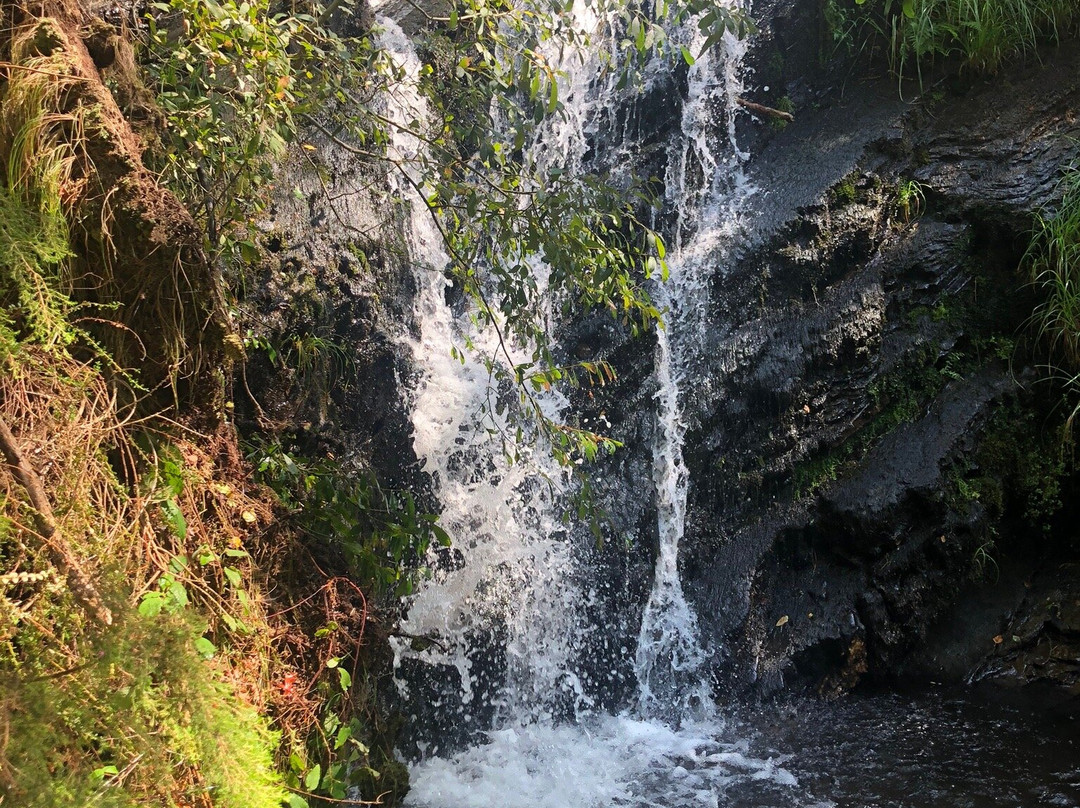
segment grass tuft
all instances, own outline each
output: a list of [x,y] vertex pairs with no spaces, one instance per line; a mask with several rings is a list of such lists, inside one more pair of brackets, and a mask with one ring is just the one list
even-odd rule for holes
[[891,69],[901,77],[909,76],[914,69],[921,82],[923,66],[939,59],[959,59],[964,67],[991,74],[1015,56],[1034,53],[1040,43],[1058,41],[1075,32],[1080,23],[1080,6],[1073,0],[855,0],[855,9],[842,0],[828,0],[824,16],[839,47],[864,50],[874,41],[886,42]]
[[[1051,372],[1074,395],[1080,397],[1080,168],[1073,166],[1063,179],[1061,203],[1055,212],[1038,215],[1031,243],[1026,255],[1032,282],[1040,292],[1042,301],[1033,313],[1039,336],[1049,347]],[[1080,401],[1074,407],[1068,419],[1069,428],[1080,413]]]

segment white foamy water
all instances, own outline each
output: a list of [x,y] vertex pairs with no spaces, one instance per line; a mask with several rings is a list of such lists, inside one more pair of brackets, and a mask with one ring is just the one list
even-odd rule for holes
[[[711,712],[710,687],[699,673],[708,656],[699,643],[697,617],[684,595],[678,568],[678,550],[685,528],[689,475],[682,453],[686,428],[683,412],[683,391],[693,376],[704,337],[709,278],[724,262],[730,246],[742,227],[740,214],[745,201],[753,192],[741,167],[747,156],[736,143],[734,122],[743,88],[741,66],[747,44],[728,36],[719,52],[708,52],[699,57],[688,75],[688,96],[683,106],[680,136],[670,148],[673,171],[666,190],[667,203],[679,212],[668,281],[657,286],[653,296],[665,314],[666,328],[658,331],[656,360],[657,392],[657,430],[653,451],[653,477],[657,495],[659,549],[652,592],[644,611],[634,667],[639,681],[638,708],[643,715],[661,717],[688,712]],[[714,109],[726,110],[726,126],[718,138]],[[699,33],[693,44],[695,53],[700,50],[703,39]]]
[[[758,780],[778,788],[794,788],[795,779],[778,760],[749,756],[747,744],[730,735],[710,703],[696,618],[679,581],[678,552],[685,525],[688,479],[683,457],[683,388],[693,369],[704,323],[708,275],[716,270],[739,227],[739,209],[750,191],[739,167],[745,158],[734,142],[735,97],[741,92],[740,67],[744,46],[730,38],[691,68],[681,131],[671,140],[668,200],[681,213],[670,257],[671,281],[652,292],[667,312],[668,329],[657,337],[657,430],[653,467],[659,514],[659,557],[638,640],[634,669],[639,681],[636,712],[619,716],[598,714],[575,666],[590,619],[590,599],[574,561],[570,537],[558,518],[571,482],[540,447],[517,464],[508,464],[492,434],[507,426],[491,407],[491,380],[481,363],[451,359],[451,349],[472,338],[479,356],[497,356],[493,330],[476,333],[447,306],[446,256],[439,232],[415,187],[422,177],[403,178],[396,190],[412,207],[405,231],[418,285],[415,314],[420,333],[408,343],[419,375],[411,399],[415,449],[443,507],[441,522],[454,539],[458,560],[437,570],[410,601],[394,651],[405,704],[434,704],[434,714],[454,727],[481,728],[483,742],[446,756],[427,740],[416,744],[428,756],[412,766],[412,790],[405,804],[421,808],[564,808],[721,806],[730,788]],[[529,151],[537,169],[580,170],[601,111],[615,103],[613,79],[605,76],[597,49],[615,54],[617,39],[596,37],[589,51],[550,42],[544,57],[559,71],[564,112],[543,122]],[[380,43],[407,76],[385,102],[384,115],[403,124],[429,119],[427,107],[415,84],[421,67],[408,39],[386,20]],[[423,148],[420,140],[403,131],[393,135],[392,154],[407,159]],[[605,24],[583,0],[574,6],[578,26],[599,33]],[[542,404],[556,419],[567,402],[553,393]],[[409,637],[424,637],[425,651],[413,650]],[[542,293],[547,269],[533,266]],[[727,122],[718,129],[715,109],[722,109]]]
[[[514,433],[505,416],[497,415],[491,377],[477,358],[494,357],[497,362],[526,362],[526,357],[507,344],[510,358],[498,355],[502,349],[494,328],[476,332],[466,319],[458,320],[446,301],[448,282],[442,272],[449,262],[441,234],[416,189],[422,178],[399,179],[397,190],[412,209],[405,229],[418,287],[414,308],[420,336],[409,344],[421,374],[411,398],[414,445],[442,505],[441,524],[453,538],[460,559],[453,569],[440,569],[411,597],[402,632],[436,640],[420,657],[424,664],[451,667],[458,677],[463,720],[469,720],[475,693],[476,670],[470,654],[471,632],[497,630],[505,643],[506,675],[498,692],[480,694],[487,702],[496,699],[503,714],[531,708],[558,690],[576,697],[580,688],[567,664],[579,594],[569,575],[569,547],[562,541],[557,504],[568,478],[543,449],[533,456],[525,446],[522,461],[511,465],[503,455],[498,432]],[[405,73],[386,103],[384,115],[406,127],[392,133],[391,155],[408,159],[424,145],[406,128],[429,120],[429,109],[417,86],[421,65],[408,39],[392,21],[384,20],[379,45]],[[566,402],[554,391],[539,397],[546,413],[555,420]],[[463,364],[451,356],[452,348],[463,348],[467,336],[476,348]],[[396,664],[414,655],[407,640],[396,642]]]
[[406,803],[420,808],[714,808],[724,805],[728,790],[758,781],[787,788],[796,785],[795,778],[783,768],[783,760],[750,756],[746,742],[720,742],[715,737],[720,728],[716,722],[684,725],[678,732],[661,724],[622,716],[600,716],[573,726],[509,728],[489,732],[489,742],[446,759],[430,759],[412,770],[412,790]]

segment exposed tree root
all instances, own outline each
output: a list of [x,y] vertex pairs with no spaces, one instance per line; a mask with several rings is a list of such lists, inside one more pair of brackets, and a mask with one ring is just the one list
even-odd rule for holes
[[20,451],[15,438],[1,415],[0,418],[0,448],[13,475],[26,491],[35,512],[34,517],[38,533],[48,550],[54,565],[64,573],[73,596],[95,618],[106,625],[112,625],[112,616],[93,583],[67,545],[54,519],[52,509],[40,479]]

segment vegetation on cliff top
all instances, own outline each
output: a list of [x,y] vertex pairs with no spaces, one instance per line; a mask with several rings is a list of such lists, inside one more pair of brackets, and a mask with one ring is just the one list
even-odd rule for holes
[[872,50],[883,44],[891,69],[901,77],[923,76],[923,70],[937,61],[955,60],[965,68],[991,73],[1017,55],[1033,55],[1040,44],[1047,41],[1055,42],[1072,33],[1080,22],[1080,7],[1072,0],[827,0],[823,8],[836,45],[849,50]]

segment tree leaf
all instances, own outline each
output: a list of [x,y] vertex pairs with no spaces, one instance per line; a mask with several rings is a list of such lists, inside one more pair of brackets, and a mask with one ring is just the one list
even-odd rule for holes
[[205,660],[212,658],[217,651],[216,646],[208,639],[204,637],[200,637],[195,640],[194,646],[195,645],[196,652]]

